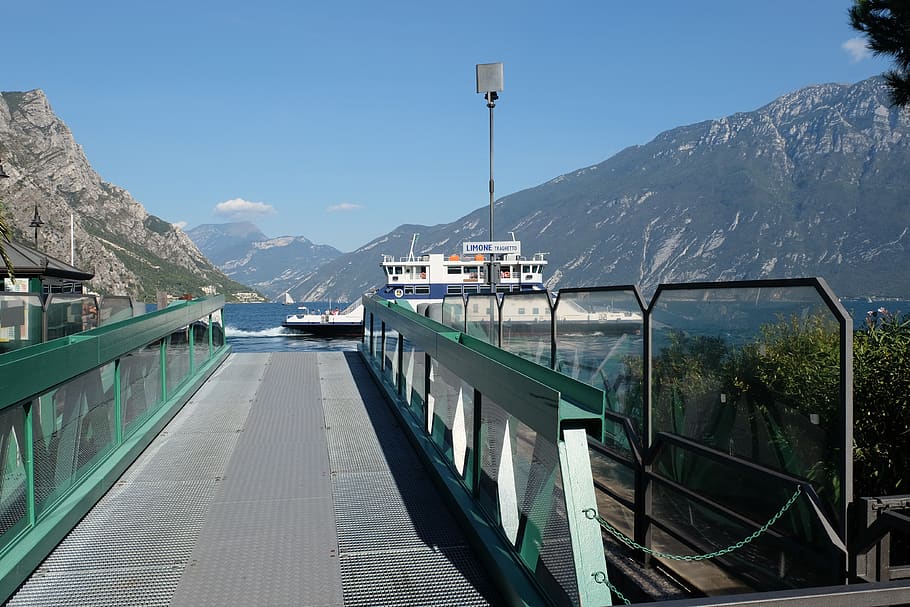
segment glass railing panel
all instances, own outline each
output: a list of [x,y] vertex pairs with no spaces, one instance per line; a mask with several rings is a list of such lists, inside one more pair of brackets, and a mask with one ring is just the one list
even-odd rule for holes
[[110,363],[82,375],[39,397],[37,411],[33,413],[33,436],[36,512],[40,513],[54,503],[100,459],[109,453],[115,445],[113,376],[114,364]]
[[566,603],[577,604],[578,598],[571,541],[567,519],[557,445],[540,436],[517,418],[510,415],[492,400],[484,396],[481,406],[481,430],[484,437],[478,498],[480,503],[495,520],[540,584],[550,596],[561,597]]
[[493,294],[473,294],[468,297],[465,308],[466,322],[465,332],[471,336],[485,341],[493,345],[499,345],[499,309],[497,296]]
[[206,316],[191,324],[191,329],[193,333],[194,363],[196,370],[208,360],[210,354],[208,317]]
[[58,294],[50,294],[46,307],[47,329],[47,339],[50,340],[74,334],[96,328],[98,324],[97,299],[91,295]]
[[465,301],[461,295],[448,295],[444,297],[442,305],[442,324],[460,332],[465,332]]
[[417,349],[412,341],[403,337],[402,376],[402,396],[414,417],[422,422],[424,418],[424,406],[426,401],[425,388],[425,352]]
[[163,400],[161,392],[161,341],[157,341],[137,351],[128,354],[120,359],[121,413],[124,436],[149,417]]
[[224,345],[225,341],[225,337],[223,315],[223,310],[220,309],[213,312],[211,316],[212,330],[212,346],[216,350]]
[[13,406],[0,411],[0,552],[4,548],[8,541],[27,525],[26,508],[27,491],[25,462],[26,460],[24,423],[25,415],[23,406]]
[[178,388],[188,376],[190,371],[188,332],[188,327],[184,327],[171,333],[165,342],[167,399],[174,394]]
[[618,529],[630,537],[635,537],[634,531],[635,477],[635,471],[633,466],[600,450],[595,444],[589,450],[592,473],[600,515]]
[[428,401],[428,433],[433,441],[459,475],[465,480],[468,487],[472,487],[473,479],[472,475],[474,456],[473,450],[475,409],[473,388],[434,358],[431,362],[430,381],[431,397]]
[[382,375],[391,385],[398,386],[398,344],[399,334],[387,325],[386,328],[384,345],[383,356],[384,357]]
[[[560,292],[554,311],[556,331],[556,370],[573,378],[603,390],[606,397],[606,408],[629,419],[633,429],[640,435],[643,430],[643,372],[644,368],[643,349],[644,314],[639,300],[634,291],[593,289],[589,290],[565,290]],[[628,451],[628,442],[621,425],[605,418],[603,442],[611,447]]]
[[37,294],[17,293],[0,293],[0,354],[42,342],[42,321],[43,309],[41,299]]
[[103,296],[100,301],[98,326],[101,326],[115,322],[128,319],[139,314],[134,314],[133,303],[131,298],[127,296]]
[[677,434],[712,448],[794,476],[809,479],[826,505],[825,513],[841,521],[844,501],[842,472],[844,411],[841,393],[840,324],[836,310],[831,309],[813,285],[726,288],[712,286],[703,288],[660,290],[652,306],[652,368],[653,430]]
[[550,369],[551,364],[552,328],[552,313],[549,295],[545,292],[525,293],[504,294],[500,310],[501,322],[501,348]]

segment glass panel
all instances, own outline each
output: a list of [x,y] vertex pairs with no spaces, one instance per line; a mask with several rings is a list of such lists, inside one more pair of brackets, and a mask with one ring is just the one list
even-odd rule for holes
[[97,302],[94,296],[84,295],[50,294],[47,306],[47,339],[50,340],[92,329],[98,326]]
[[470,488],[473,484],[474,404],[474,389],[434,358],[431,362],[431,397],[428,403],[429,426],[428,431],[433,441]]
[[826,513],[836,522],[843,510],[839,459],[844,455],[839,428],[843,425],[840,377],[840,328],[837,318],[812,285],[752,288],[715,288],[661,291],[652,312],[653,430],[681,435],[717,450],[811,481],[825,505]]
[[166,342],[166,370],[167,398],[173,395],[189,374],[189,356],[188,327],[184,327],[170,334]]
[[424,417],[425,389],[425,353],[415,348],[414,344],[405,338],[403,342],[402,381],[402,395],[415,418],[423,422]]
[[121,412],[124,434],[128,433],[135,427],[143,422],[157,407],[162,402],[161,387],[161,372],[160,355],[161,341],[157,341],[120,359]]
[[600,507],[600,515],[629,537],[634,537],[634,527],[635,473],[633,467],[593,447],[589,449],[592,471],[598,503]]
[[208,320],[207,316],[194,322],[191,326],[193,332],[194,348],[194,361],[195,369],[198,369],[208,360],[210,349],[209,350]]
[[573,555],[566,513],[557,445],[544,439],[518,419],[511,416],[492,400],[484,397],[481,406],[482,449],[479,503],[499,522],[507,538],[513,542],[522,559],[534,574],[536,579],[551,596],[562,597],[569,603],[578,604]]
[[11,406],[0,412],[0,550],[4,547],[11,538],[27,525],[26,512],[26,499],[27,489],[26,482],[25,459],[24,406]]
[[466,305],[466,333],[471,336],[488,342],[493,345],[499,345],[499,312],[497,296],[493,294],[473,294],[468,297]]
[[[605,391],[607,409],[629,419],[632,427],[640,435],[643,431],[643,312],[634,291],[627,290],[560,291],[554,313],[556,328],[556,369],[564,374]],[[621,425],[605,419],[603,442],[614,448],[629,452],[629,445]]]
[[397,385],[398,378],[397,374],[398,368],[398,333],[386,325],[386,330],[384,350],[383,377],[392,385]]
[[42,339],[42,320],[43,310],[40,298],[37,294],[13,293],[0,293],[0,353],[40,343]]
[[465,330],[465,299],[460,295],[450,296],[448,295],[444,297],[442,305],[442,324],[461,332]]
[[213,312],[211,316],[212,330],[212,345],[215,350],[223,346],[225,342],[223,315],[223,310],[220,309]]
[[134,316],[132,300],[127,296],[105,296],[101,299],[99,311],[99,326],[131,318]]
[[504,295],[501,306],[502,329],[502,349],[549,368],[551,355],[552,314],[549,295],[545,292],[523,294],[519,293]]
[[114,426],[113,362],[82,375],[40,396],[37,414],[33,414],[36,510],[39,514],[60,498],[101,458],[113,449],[115,437]]

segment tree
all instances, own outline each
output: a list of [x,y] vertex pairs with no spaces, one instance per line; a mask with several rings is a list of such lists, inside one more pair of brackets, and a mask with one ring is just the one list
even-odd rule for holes
[[2,201],[0,201],[0,255],[6,268],[7,273],[10,278],[14,278],[14,269],[12,261],[9,257],[4,245],[4,242],[9,242],[12,238],[13,235],[11,225],[7,222]]
[[891,90],[890,94],[893,105],[900,107],[910,107],[910,4],[905,0],[854,0],[854,4],[849,11],[850,24],[855,30],[865,33],[868,39],[867,46],[877,55],[889,55],[894,57],[896,69],[886,72],[884,76]]

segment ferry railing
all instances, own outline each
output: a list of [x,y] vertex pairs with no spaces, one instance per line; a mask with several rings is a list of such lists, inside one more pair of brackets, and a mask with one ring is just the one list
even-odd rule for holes
[[54,547],[92,507],[231,351],[225,342],[222,319],[223,295],[207,299],[183,302],[149,314],[6,353],[0,359],[0,469],[0,600],[7,599]]
[[583,511],[596,505],[585,436],[600,436],[603,411],[603,392],[506,352],[386,300],[365,297],[364,301],[366,336],[361,352],[423,456],[435,472],[473,536],[475,547],[497,577],[503,595],[511,605],[611,605],[601,534],[596,522],[584,516]]
[[56,293],[47,294],[3,292],[0,296],[0,353],[79,333],[145,313],[144,304],[137,304],[130,296],[98,296],[90,294]]

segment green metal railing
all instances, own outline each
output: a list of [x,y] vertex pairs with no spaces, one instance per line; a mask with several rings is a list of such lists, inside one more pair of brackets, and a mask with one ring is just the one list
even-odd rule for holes
[[364,298],[366,339],[360,350],[423,454],[435,469],[474,537],[475,544],[511,605],[610,605],[610,589],[594,576],[606,571],[602,539],[598,523],[585,517],[584,510],[596,506],[586,437],[601,435],[604,401],[603,392],[414,313],[408,308],[382,300]]
[[175,304],[169,308],[0,355],[0,497],[0,599],[5,601],[100,498],[231,351],[225,342],[222,319],[223,296]]

